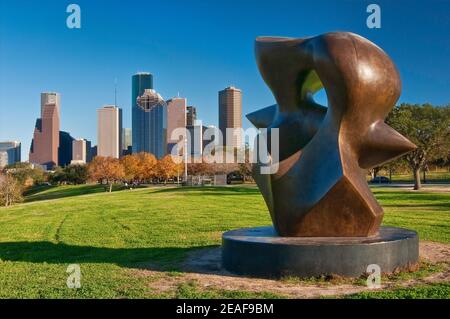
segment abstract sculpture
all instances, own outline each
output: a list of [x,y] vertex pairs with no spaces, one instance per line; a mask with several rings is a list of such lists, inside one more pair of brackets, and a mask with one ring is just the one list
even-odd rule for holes
[[[368,169],[398,157],[414,149],[415,145],[386,124],[384,120],[400,95],[401,85],[399,74],[394,64],[382,49],[364,38],[352,33],[336,32],[308,38],[293,38],[261,37],[256,40],[255,52],[258,66],[264,80],[273,92],[277,104],[247,115],[248,119],[258,128],[268,128],[268,135],[274,127],[279,129],[279,153],[278,172],[266,176],[260,173],[260,164],[254,165],[253,174],[269,209],[275,229],[280,236],[292,237],[364,237],[377,235],[383,216],[383,211],[368,187],[365,176]],[[316,103],[312,96],[323,87],[328,97],[328,108]]]
[[[257,39],[255,49],[258,66],[263,78],[274,94],[277,104],[247,115],[250,121],[258,128],[267,128],[267,137],[262,134],[258,144],[266,142],[272,161],[266,164],[262,160],[253,166],[253,174],[269,209],[274,226],[246,228],[227,231],[222,235],[222,264],[226,270],[243,275],[270,277],[290,275],[305,277],[333,274],[345,276],[359,276],[375,267],[386,273],[416,266],[419,254],[417,232],[401,228],[380,226],[384,212],[370,191],[365,177],[367,169],[381,164],[414,149],[415,145],[383,122],[399,96],[401,83],[398,72],[389,57],[378,47],[369,41],[355,34],[338,32],[302,39],[263,37]],[[312,95],[324,87],[328,100],[328,108],[315,103]]]

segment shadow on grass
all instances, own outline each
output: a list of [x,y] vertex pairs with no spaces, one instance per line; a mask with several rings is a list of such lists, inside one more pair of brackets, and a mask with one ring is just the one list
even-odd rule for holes
[[179,187],[160,189],[152,191],[152,193],[185,193],[190,195],[199,196],[205,196],[212,195],[216,196],[239,195],[245,195],[260,194],[259,189],[253,186],[200,186],[196,187]]
[[70,245],[62,243],[56,243],[44,241],[37,242],[6,242],[0,243],[0,260],[4,261],[58,264],[105,263],[112,263],[124,267],[141,269],[162,270],[179,270],[179,264],[190,252],[204,248],[210,248],[218,246],[188,247],[159,247],[137,248],[114,248],[83,246]]
[[[103,193],[107,191],[104,185],[99,185],[88,185],[66,186],[40,186],[29,190],[24,193],[25,197],[25,202],[32,202],[44,200],[48,200],[64,198],[97,193]],[[123,187],[119,185],[114,185],[113,191],[117,191],[122,189]]]

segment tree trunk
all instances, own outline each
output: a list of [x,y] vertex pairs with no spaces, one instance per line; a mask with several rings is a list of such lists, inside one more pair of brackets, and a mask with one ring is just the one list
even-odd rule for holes
[[423,182],[424,184],[427,183],[426,178],[426,171],[424,168],[423,173]]
[[420,190],[421,188],[420,172],[420,168],[415,168],[414,171],[414,190]]
[[109,191],[111,194],[112,191],[113,183],[110,183],[109,186]]

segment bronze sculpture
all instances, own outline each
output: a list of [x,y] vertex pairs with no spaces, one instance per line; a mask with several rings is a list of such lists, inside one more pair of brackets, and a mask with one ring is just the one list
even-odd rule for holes
[[[364,237],[377,235],[383,216],[383,211],[368,187],[365,175],[366,170],[402,155],[414,149],[415,145],[383,122],[385,118],[394,105],[400,95],[401,85],[399,74],[394,64],[383,50],[363,37],[351,33],[337,32],[307,38],[293,38],[261,37],[256,40],[255,50],[258,66],[263,79],[273,92],[277,104],[247,115],[248,119],[258,128],[268,128],[268,132],[274,128],[279,128],[279,169],[275,174],[261,175],[258,164],[254,166],[253,173],[269,209],[275,229],[280,236],[307,237]],[[328,108],[315,103],[312,95],[324,87],[328,100]]]

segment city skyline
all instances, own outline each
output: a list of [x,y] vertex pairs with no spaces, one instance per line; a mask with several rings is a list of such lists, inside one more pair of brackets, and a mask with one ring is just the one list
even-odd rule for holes
[[[274,103],[273,97],[266,88],[256,69],[253,52],[253,40],[260,35],[306,36],[336,30],[356,32],[379,45],[393,58],[402,76],[403,92],[399,102],[445,104],[450,101],[447,89],[450,84],[448,58],[450,49],[445,37],[448,26],[445,13],[449,11],[450,3],[435,2],[433,8],[425,3],[408,2],[408,5],[386,1],[377,1],[382,11],[382,29],[368,29],[366,23],[368,3],[318,1],[311,3],[279,1],[276,7],[262,0],[256,7],[252,1],[239,2],[239,10],[228,16],[228,11],[221,10],[218,3],[205,4],[199,1],[187,3],[180,1],[170,2],[136,3],[142,9],[137,11],[133,5],[124,5],[118,1],[110,1],[106,7],[94,2],[77,1],[82,11],[82,29],[70,31],[65,25],[67,3],[58,3],[47,1],[21,3],[2,1],[0,13],[0,70],[0,140],[19,140],[22,144],[22,159],[27,160],[35,119],[39,117],[39,101],[37,96],[40,92],[51,90],[61,93],[61,127],[75,136],[86,138],[96,144],[96,109],[102,105],[115,103],[115,79],[117,79],[117,103],[124,111],[124,127],[131,127],[130,97],[131,93],[130,76],[138,71],[145,70],[157,75],[154,86],[166,98],[181,96],[188,98],[189,105],[195,105],[204,123],[218,126],[217,92],[231,84],[244,90],[242,115]],[[165,26],[149,32],[147,12],[151,9],[161,12],[170,12],[179,23],[171,25],[163,24],[162,16],[152,16],[152,24]],[[246,129],[251,126],[243,115],[243,125]],[[275,23],[264,23],[268,14]],[[420,22],[412,17],[420,11]],[[183,33],[178,26],[183,24]]]

